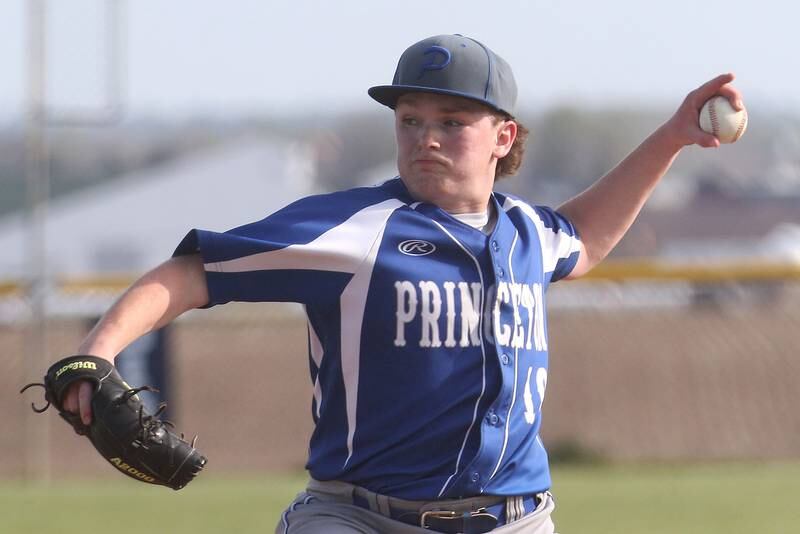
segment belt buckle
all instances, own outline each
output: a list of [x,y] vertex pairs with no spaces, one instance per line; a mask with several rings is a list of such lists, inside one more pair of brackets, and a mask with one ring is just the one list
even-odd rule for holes
[[429,528],[427,524],[428,518],[445,519],[454,519],[457,515],[455,511],[438,510],[424,511],[420,516],[420,526],[423,528]]
[[[446,523],[450,521],[460,521],[460,523],[450,525],[453,527],[460,526],[459,532],[463,531],[464,521],[468,520],[473,524],[474,532],[488,532],[492,530],[497,526],[498,518],[488,512],[484,507],[477,510],[459,513],[451,510],[433,510],[423,512],[420,516],[420,527],[424,529],[431,529],[434,525],[428,525],[428,520],[442,520]],[[441,529],[443,525],[435,525],[437,530]],[[444,532],[450,532],[448,529]]]

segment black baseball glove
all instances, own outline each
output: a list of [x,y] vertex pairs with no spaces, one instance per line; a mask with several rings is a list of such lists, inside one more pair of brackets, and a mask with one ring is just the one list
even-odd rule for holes
[[[137,480],[148,483],[167,486],[177,490],[188,484],[208,461],[193,447],[197,437],[189,443],[169,429],[175,426],[158,418],[165,408],[165,403],[152,415],[146,412],[138,395],[142,391],[155,391],[148,386],[133,388],[124,382],[114,366],[105,359],[92,356],[78,355],[60,360],[52,365],[44,378],[44,384],[27,384],[20,393],[35,385],[44,387],[47,405],[39,409],[32,403],[33,409],[39,413],[44,412],[53,403],[59,413],[74,429],[77,434],[87,436],[98,452],[118,470]],[[63,397],[69,385],[82,378],[95,384],[91,402],[92,420],[90,425],[84,425],[79,415],[64,411],[62,405]]]

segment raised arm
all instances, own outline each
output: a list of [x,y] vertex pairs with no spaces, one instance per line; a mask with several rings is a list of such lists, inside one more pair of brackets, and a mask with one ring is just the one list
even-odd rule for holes
[[[209,300],[202,260],[198,254],[171,258],[137,280],[112,306],[103,316],[79,347],[77,353],[101,357],[113,362],[114,357],[132,342],[143,335],[162,327],[186,311],[205,305]],[[90,402],[92,389],[88,382],[77,382],[70,387],[64,397],[63,406],[66,411],[81,415],[83,422],[88,425],[91,420]]]
[[618,165],[586,190],[560,207],[559,211],[570,219],[581,235],[582,247],[578,263],[568,278],[580,277],[602,261],[623,237],[634,221],[660,179],[664,176],[683,147],[694,144],[707,148],[720,146],[719,139],[701,130],[698,120],[699,112],[706,100],[717,94],[727,97],[736,110],[743,109],[741,94],[731,84],[734,78],[733,74],[722,74],[689,93],[672,117],[655,131]]

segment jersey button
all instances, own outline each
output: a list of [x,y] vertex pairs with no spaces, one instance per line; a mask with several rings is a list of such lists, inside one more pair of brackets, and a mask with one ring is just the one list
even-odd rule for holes
[[503,277],[505,273],[503,268],[502,267],[498,267],[496,272],[497,272],[498,277],[502,278]]
[[478,482],[478,481],[480,478],[480,476],[478,472],[473,472],[470,477],[472,482]]
[[499,245],[497,241],[495,240],[494,239],[491,243],[492,250],[496,252],[499,251]]
[[499,417],[494,413],[492,413],[489,417],[489,423],[493,426],[497,426],[499,422]]
[[507,353],[503,353],[501,357],[501,360],[504,365],[508,365],[510,362],[510,357]]

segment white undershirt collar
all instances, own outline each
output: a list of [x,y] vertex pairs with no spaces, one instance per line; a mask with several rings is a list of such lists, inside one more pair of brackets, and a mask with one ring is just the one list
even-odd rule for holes
[[493,202],[489,202],[486,211],[475,213],[465,213],[451,214],[451,216],[463,223],[480,230],[487,235],[491,233],[494,227],[496,220],[495,208]]

